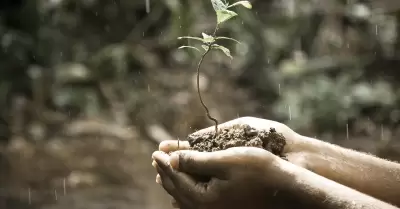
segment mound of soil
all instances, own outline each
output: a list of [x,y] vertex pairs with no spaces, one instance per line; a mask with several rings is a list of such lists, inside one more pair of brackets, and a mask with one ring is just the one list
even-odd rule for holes
[[190,144],[192,150],[195,150],[205,152],[211,152],[220,150],[224,150],[233,147],[239,147],[241,146],[262,148],[278,156],[282,156],[283,149],[286,144],[286,140],[282,134],[277,132],[273,127],[269,131],[263,130],[257,130],[248,125],[233,125],[235,126],[228,127],[221,129],[216,137],[214,136],[214,132],[203,133],[199,134],[192,134],[188,136],[188,140]]

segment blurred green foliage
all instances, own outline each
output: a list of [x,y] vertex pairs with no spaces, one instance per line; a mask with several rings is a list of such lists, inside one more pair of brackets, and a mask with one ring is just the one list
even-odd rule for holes
[[[176,40],[176,37],[212,32],[215,17],[209,0],[192,1],[176,0],[147,1],[111,0],[74,0],[40,1],[24,1],[17,9],[2,12],[0,16],[0,105],[1,115],[9,124],[1,128],[5,134],[12,124],[14,98],[22,95],[35,105],[35,111],[46,111],[67,115],[69,119],[83,115],[95,116],[111,115],[113,102],[124,104],[125,113],[139,112],[149,96],[146,76],[155,71],[177,68],[189,68],[197,56],[195,52],[176,50],[179,45],[190,45],[191,41]],[[398,73],[400,50],[400,8],[395,8],[396,0],[368,3],[360,1],[346,1],[330,0],[322,2],[303,0],[273,0],[269,1],[253,0],[253,12],[239,7],[240,18],[228,22],[220,30],[221,36],[234,37],[244,43],[240,45],[227,41],[222,44],[235,51],[235,62],[223,61],[221,65],[231,69],[233,79],[229,81],[242,88],[249,89],[254,99],[264,106],[265,111],[260,111],[260,115],[284,121],[296,129],[314,129],[319,132],[343,131],[345,125],[359,118],[370,117],[378,123],[397,125],[400,117],[395,110],[399,106]],[[30,120],[40,120],[44,123],[53,123],[50,118],[31,113]],[[218,55],[213,55],[213,60],[220,60]]]

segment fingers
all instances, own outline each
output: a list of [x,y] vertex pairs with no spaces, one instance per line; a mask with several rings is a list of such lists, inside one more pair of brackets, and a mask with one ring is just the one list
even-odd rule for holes
[[175,208],[180,208],[180,207],[176,200],[179,200],[179,202],[183,203],[187,202],[184,195],[183,196],[178,188],[177,190],[174,183],[171,179],[160,166],[156,163],[154,163],[154,167],[155,167],[158,173],[156,178],[156,182],[162,186],[166,191],[167,193],[173,197],[174,197],[173,201],[171,201],[171,205]]
[[[171,179],[172,182],[176,184],[182,184],[180,183],[188,184],[195,183],[190,181],[192,180],[190,179],[183,174],[183,173],[175,171],[171,166],[170,159],[169,155],[165,153],[159,151],[153,153],[153,159],[155,160],[158,170],[161,177],[161,180],[163,180],[163,175],[164,175]],[[183,181],[188,181],[186,182],[181,182]]]
[[169,194],[173,196],[176,193],[174,184],[173,183],[169,177],[169,176],[165,174],[165,171],[157,164],[159,163],[153,163],[153,165],[156,169],[158,174],[156,177],[156,182],[163,186],[163,187]]
[[191,174],[196,175],[213,177],[220,178],[225,178],[230,165],[229,161],[232,160],[232,156],[228,156],[229,152],[228,151],[206,152],[201,152],[185,150],[175,152],[170,155],[170,163],[173,168],[182,172]]
[[167,153],[173,152],[179,150],[185,150],[190,148],[189,142],[187,141],[179,141],[178,143],[178,140],[168,140],[166,141],[162,141],[159,145],[159,151],[161,151]]
[[161,186],[162,184],[162,182],[161,177],[158,173],[156,176],[156,183],[160,184]]
[[175,208],[180,208],[180,207],[176,200],[174,199],[172,199],[171,202],[172,207]]
[[201,197],[204,192],[204,187],[198,186],[196,181],[192,177],[185,173],[176,171],[171,167],[168,159],[168,155],[162,152],[158,151],[153,153],[153,159],[156,161],[157,165],[156,167],[161,179],[164,189],[169,193],[175,198],[177,199],[179,203],[184,203],[186,199],[197,199]]
[[[159,151],[161,151],[167,153],[174,152],[180,150],[185,150],[190,149],[190,145],[188,141],[179,141],[178,143],[178,140],[168,140],[161,142],[159,145]],[[153,162],[154,163],[155,163],[154,159]]]
[[[167,140],[166,141],[162,141],[159,145],[159,151],[164,151],[162,152],[168,153],[180,150],[186,150],[190,149],[190,146],[189,141],[168,140]],[[194,132],[193,135],[201,134],[202,133],[206,133],[215,132],[215,126],[210,126],[210,127]],[[240,119],[234,119],[236,120],[232,120],[219,125],[220,126],[217,127],[222,128],[236,124],[240,123]]]

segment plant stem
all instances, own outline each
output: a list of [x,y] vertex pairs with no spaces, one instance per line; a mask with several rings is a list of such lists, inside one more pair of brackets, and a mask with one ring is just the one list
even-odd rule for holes
[[207,117],[215,123],[215,133],[214,137],[216,137],[218,132],[218,120],[211,116],[208,108],[205,104],[202,98],[200,90],[200,83],[199,85],[200,77],[200,68],[203,61],[205,57],[211,50],[211,44],[209,44],[209,46],[205,53],[202,56],[198,64],[197,69],[197,92],[201,103],[203,107],[206,112]]
[[[197,71],[197,92],[200,102],[202,105],[204,109],[209,120],[213,121],[215,124],[215,130],[214,139],[218,134],[218,127],[219,123],[217,119],[211,116],[209,110],[207,106],[204,102],[201,95],[200,88],[200,72],[201,66],[203,62],[206,55],[211,51],[212,47],[212,46],[215,41],[207,44],[207,49],[202,55],[198,63],[196,71]],[[219,25],[217,24],[212,35],[213,39],[214,38],[216,37],[216,33]],[[180,146],[180,141],[178,138],[178,151]]]
[[[207,46],[208,46],[207,50],[204,52],[197,66],[197,91],[199,98],[200,101],[206,113],[207,117],[215,123],[215,132],[214,137],[216,137],[218,133],[218,120],[211,116],[208,108],[204,102],[201,95],[200,88],[200,83],[199,85],[200,79],[200,71],[201,65],[206,55],[211,51],[213,42],[209,42]],[[218,23],[215,28],[212,36],[215,38],[217,30],[218,30]]]

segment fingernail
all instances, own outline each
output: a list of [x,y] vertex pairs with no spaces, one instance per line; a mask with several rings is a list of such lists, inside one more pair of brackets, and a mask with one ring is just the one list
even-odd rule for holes
[[170,157],[170,164],[173,169],[178,170],[179,168],[179,153],[175,152],[171,154]]
[[156,168],[159,169],[157,168],[159,165],[160,167],[158,168],[162,169],[166,167],[164,166],[168,166],[169,168],[170,164],[169,159],[169,155],[166,154],[162,152],[156,152],[153,154],[154,160],[156,163],[157,167]]
[[152,158],[154,161],[155,159],[155,158],[159,157],[161,154],[161,152],[159,151],[155,151],[154,153],[153,151]]
[[157,173],[156,179],[156,183],[161,184],[162,184],[160,175],[158,174]]
[[153,159],[152,164],[152,165],[155,169],[157,165],[157,164]]
[[155,158],[154,156],[157,154],[155,153],[159,151],[154,151],[156,152],[153,152],[151,157],[153,161]]

